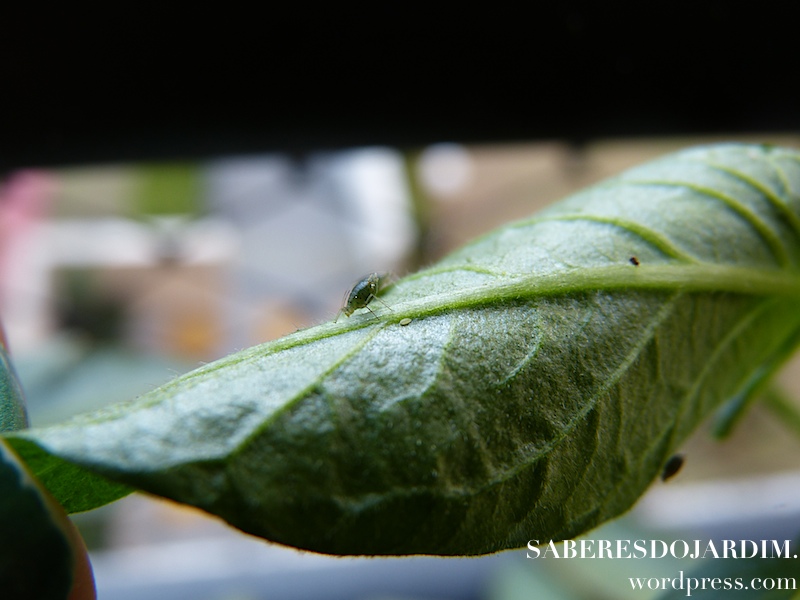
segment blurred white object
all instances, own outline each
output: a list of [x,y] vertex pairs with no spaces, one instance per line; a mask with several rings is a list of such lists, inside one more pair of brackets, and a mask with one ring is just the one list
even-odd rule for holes
[[467,149],[460,145],[451,143],[443,143],[430,146],[423,151],[419,158],[419,171],[422,184],[432,196],[442,200],[454,196],[470,184],[473,174],[473,162]]

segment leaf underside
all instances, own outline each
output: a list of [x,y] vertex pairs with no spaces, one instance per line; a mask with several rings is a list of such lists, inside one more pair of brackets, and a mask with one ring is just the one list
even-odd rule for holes
[[28,426],[28,421],[23,394],[13,367],[2,342],[2,330],[0,330],[0,432],[20,430]]
[[136,400],[53,427],[10,434],[9,441],[22,457],[36,457],[34,469],[67,508],[82,511],[126,493],[120,483],[203,508],[256,536],[306,549],[336,554],[479,554],[523,546],[530,540],[571,538],[629,509],[657,475],[666,460],[709,413],[746,386],[756,372],[776,369],[794,349],[800,332],[800,277],[800,152],[752,145],[722,145],[691,149],[635,169],[571,197],[530,218],[484,236],[430,268],[396,282],[380,296],[388,306],[316,326],[204,366]]

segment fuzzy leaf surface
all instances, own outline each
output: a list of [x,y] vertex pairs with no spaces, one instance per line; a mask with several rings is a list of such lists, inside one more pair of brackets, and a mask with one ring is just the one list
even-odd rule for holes
[[12,364],[1,339],[0,340],[0,432],[19,430],[28,426],[27,413],[23,393]]
[[[21,456],[34,455],[55,486],[66,464],[77,469],[203,508],[246,531],[273,541],[322,552],[346,554],[479,554],[523,546],[529,541],[574,537],[627,510],[648,487],[670,455],[707,415],[761,376],[772,372],[795,350],[800,332],[800,153],[790,149],[745,145],[720,145],[687,150],[643,166],[563,200],[530,219],[511,224],[482,237],[431,267],[398,281],[380,296],[392,310],[373,302],[378,319],[365,310],[241,352],[194,371],[134,401],[50,428],[10,434],[9,441]],[[81,508],[110,499],[114,492],[97,477]],[[67,484],[57,496],[65,506],[74,508]]]

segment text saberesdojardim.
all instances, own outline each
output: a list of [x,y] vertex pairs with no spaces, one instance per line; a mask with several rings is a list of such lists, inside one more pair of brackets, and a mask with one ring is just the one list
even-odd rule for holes
[[668,556],[678,559],[688,558],[693,559],[718,558],[726,559],[779,558],[798,559],[797,549],[792,547],[792,540],[681,540],[667,541],[655,539],[651,540],[618,540],[582,539],[580,540],[564,540],[559,542],[534,540],[528,541],[526,557],[530,559],[545,558],[598,558],[621,559],[663,558]]

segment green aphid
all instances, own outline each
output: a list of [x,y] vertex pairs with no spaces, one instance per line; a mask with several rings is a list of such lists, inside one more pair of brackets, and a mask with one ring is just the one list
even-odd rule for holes
[[338,321],[338,317],[343,313],[348,317],[361,308],[367,308],[377,319],[377,315],[368,306],[375,298],[390,310],[392,309],[377,296],[378,292],[388,276],[388,274],[374,273],[370,273],[355,284],[349,292],[345,303],[334,321]]

